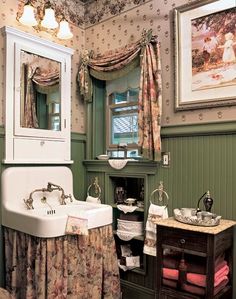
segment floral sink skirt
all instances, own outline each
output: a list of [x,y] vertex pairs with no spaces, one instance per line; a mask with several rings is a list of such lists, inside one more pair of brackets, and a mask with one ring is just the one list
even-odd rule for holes
[[120,286],[119,273],[114,239],[111,225],[89,230],[89,235],[69,235],[53,238],[40,238],[7,228],[4,229],[6,267],[6,289],[17,299],[97,299],[120,299]]

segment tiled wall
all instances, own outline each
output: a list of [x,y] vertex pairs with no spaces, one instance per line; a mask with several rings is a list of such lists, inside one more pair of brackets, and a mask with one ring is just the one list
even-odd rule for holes
[[[173,8],[189,3],[196,2],[192,0],[122,0],[118,1],[113,0],[100,0],[90,3],[85,6],[79,1],[65,0],[51,1],[59,13],[63,11],[71,23],[71,27],[74,35],[73,39],[66,41],[61,41],[47,32],[37,32],[33,29],[20,25],[16,18],[22,10],[22,4],[26,1],[22,0],[0,0],[0,28],[6,25],[12,26],[64,45],[73,48],[75,51],[72,61],[72,80],[71,84],[72,90],[72,124],[71,126],[72,132],[85,133],[85,114],[84,103],[79,97],[76,79],[78,68],[80,54],[85,48],[93,49],[95,53],[102,53],[109,49],[114,49],[123,46],[128,43],[138,40],[141,36],[142,30],[152,28],[154,34],[158,35],[161,45],[162,74],[163,82],[163,110],[162,125],[165,126],[181,124],[198,123],[233,120],[236,112],[236,106],[202,109],[180,112],[174,112],[174,40],[173,31],[174,26],[173,13]],[[1,36],[0,43],[1,47],[0,56],[0,125],[4,124],[3,105],[4,101],[3,86],[4,71],[3,54],[3,41]],[[35,6],[41,8],[44,0],[33,0]]]

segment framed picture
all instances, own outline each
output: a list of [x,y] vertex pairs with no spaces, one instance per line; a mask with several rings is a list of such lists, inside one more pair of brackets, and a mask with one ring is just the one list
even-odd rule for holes
[[199,108],[236,105],[236,8],[236,0],[210,0],[205,1],[199,1],[192,4],[185,5],[174,9],[175,17],[175,95],[175,106],[176,110],[198,109]]

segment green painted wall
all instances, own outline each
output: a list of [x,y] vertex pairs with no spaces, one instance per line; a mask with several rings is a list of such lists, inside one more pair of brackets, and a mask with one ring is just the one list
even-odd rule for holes
[[157,181],[162,180],[167,191],[170,197],[169,207],[170,211],[177,207],[196,207],[197,202],[200,197],[205,191],[209,190],[214,200],[213,208],[216,213],[228,219],[236,219],[236,200],[235,202],[236,186],[234,180],[236,177],[236,159],[235,155],[236,149],[236,134],[228,134],[226,135],[196,136],[188,136],[163,138],[163,147],[165,151],[170,152],[170,168],[165,168],[161,167],[157,175]]

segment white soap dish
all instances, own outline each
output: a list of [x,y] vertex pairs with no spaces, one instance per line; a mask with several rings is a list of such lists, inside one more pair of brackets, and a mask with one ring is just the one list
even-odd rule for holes
[[97,158],[99,160],[108,160],[109,158],[109,156],[105,154],[100,154],[102,155],[98,155]]

